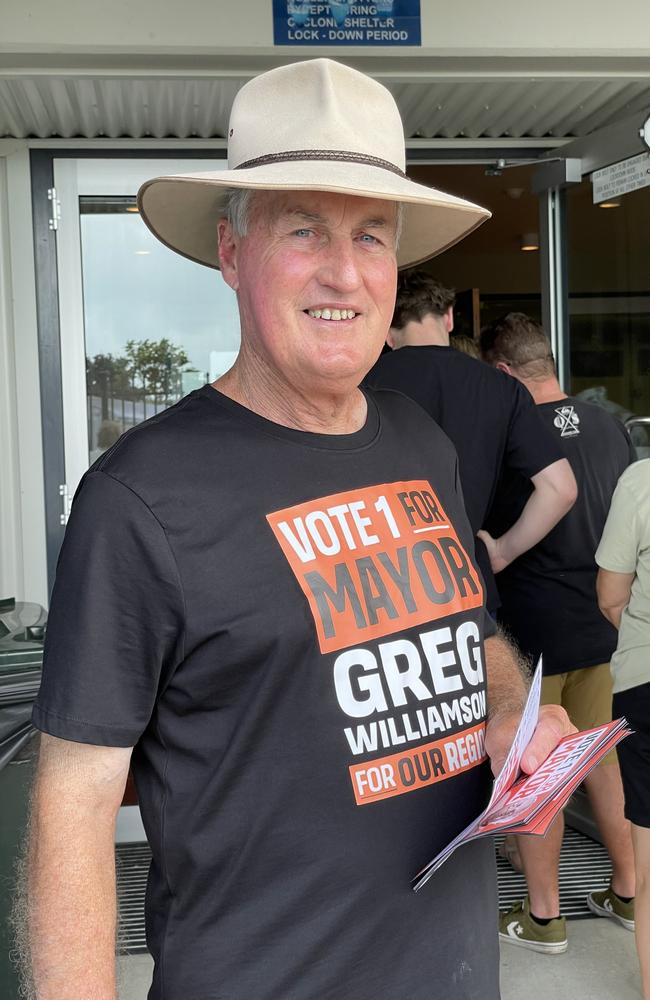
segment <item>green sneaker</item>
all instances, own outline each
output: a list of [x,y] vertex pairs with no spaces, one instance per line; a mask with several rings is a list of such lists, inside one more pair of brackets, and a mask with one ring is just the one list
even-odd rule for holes
[[612,918],[619,922],[622,926],[631,931],[635,931],[634,906],[634,898],[628,903],[621,900],[613,891],[610,885],[607,889],[600,891],[594,891],[588,894],[586,902],[589,908],[596,915]]
[[528,896],[522,901],[517,903],[507,911],[499,913],[499,939],[510,944],[546,954],[557,954],[565,952],[568,946],[566,931],[566,921],[564,917],[555,918],[545,925],[540,924],[531,917]]

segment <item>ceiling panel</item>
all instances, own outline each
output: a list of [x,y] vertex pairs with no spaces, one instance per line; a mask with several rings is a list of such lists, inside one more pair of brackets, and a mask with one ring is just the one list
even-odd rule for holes
[[[98,76],[10,75],[0,77],[0,137],[31,138],[97,138],[216,138],[225,136],[233,97],[248,77],[102,77]],[[508,79],[426,79],[405,83],[389,83],[402,113],[407,137],[436,138],[563,138],[583,136],[618,119],[650,109],[650,80],[622,78],[548,78],[526,79],[515,77]]]

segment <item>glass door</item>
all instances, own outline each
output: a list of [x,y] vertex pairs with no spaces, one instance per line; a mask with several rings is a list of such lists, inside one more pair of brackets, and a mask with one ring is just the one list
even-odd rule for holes
[[57,238],[66,479],[67,495],[71,498],[84,471],[125,431],[176,402],[179,398],[229,369],[236,355],[240,337],[235,295],[217,272],[178,256],[153,237],[139,216],[135,196],[140,183],[153,175],[222,167],[223,161],[60,159],[54,160],[54,183],[60,205],[60,220]]

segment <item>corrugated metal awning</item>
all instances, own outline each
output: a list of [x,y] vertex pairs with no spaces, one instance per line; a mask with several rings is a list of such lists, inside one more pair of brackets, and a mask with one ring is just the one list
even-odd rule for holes
[[[225,137],[233,97],[250,75],[201,76],[9,74],[0,75],[0,137],[29,138],[134,138],[212,139]],[[391,89],[401,110],[407,136],[430,139],[537,138],[582,137],[602,127],[650,108],[650,78],[622,76],[559,76],[487,78],[436,78],[423,75],[421,79],[407,81],[384,78],[383,82]]]

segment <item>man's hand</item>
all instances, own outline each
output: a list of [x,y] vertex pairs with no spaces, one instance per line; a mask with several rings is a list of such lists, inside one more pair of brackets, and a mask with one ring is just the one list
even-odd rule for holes
[[505,568],[509,564],[510,560],[501,552],[500,545],[500,539],[492,537],[486,530],[482,529],[477,532],[477,536],[483,541],[487,551],[492,571],[495,575]]
[[[537,725],[530,742],[524,751],[521,762],[521,770],[527,774],[533,773],[543,762],[563,738],[577,731],[576,727],[572,725],[565,710],[560,705],[546,705],[540,707]],[[517,730],[521,716],[521,712],[510,712],[496,715],[489,720],[486,730],[486,750],[491,761],[492,772],[496,778],[504,764]]]
[[[501,633],[485,639],[485,648],[488,689],[488,721],[486,729],[486,750],[491,760],[492,771],[495,776],[501,771],[515,736],[524,708],[528,691],[525,665],[521,663],[516,649]],[[529,744],[522,757],[521,767],[524,772],[531,773],[537,769],[563,737],[576,731],[563,708],[556,705],[540,706],[537,726]]]

